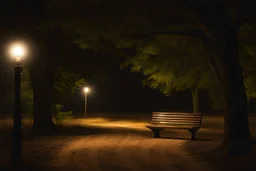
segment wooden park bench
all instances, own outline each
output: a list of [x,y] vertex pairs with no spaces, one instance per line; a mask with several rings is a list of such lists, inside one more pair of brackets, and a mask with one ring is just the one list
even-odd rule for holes
[[191,140],[195,140],[196,138],[196,134],[197,130],[201,127],[202,115],[203,114],[197,113],[198,114],[192,113],[186,113],[168,112],[153,112],[152,116],[152,120],[151,125],[145,126],[148,128],[153,132],[153,137],[156,138],[160,138],[160,132],[164,129],[168,128],[169,129],[187,129],[191,134]]

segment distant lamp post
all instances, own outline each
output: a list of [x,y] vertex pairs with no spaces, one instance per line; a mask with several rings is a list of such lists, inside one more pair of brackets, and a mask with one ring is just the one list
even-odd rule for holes
[[15,73],[15,99],[14,108],[13,119],[12,138],[12,146],[11,161],[10,163],[11,167],[19,168],[23,166],[22,155],[22,131],[21,112],[21,99],[20,86],[21,78],[22,68],[20,65],[21,60],[24,56],[25,54],[25,49],[22,44],[13,44],[10,49],[10,53],[13,58],[14,56],[16,60]]
[[85,113],[84,112],[85,116],[84,114],[85,118],[87,114],[87,94],[89,93],[90,89],[87,87],[84,88],[85,98],[85,105],[84,103],[85,107],[84,105],[84,111]]

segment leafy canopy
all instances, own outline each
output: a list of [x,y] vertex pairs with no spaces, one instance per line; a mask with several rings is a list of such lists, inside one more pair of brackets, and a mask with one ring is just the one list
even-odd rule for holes
[[213,74],[211,70],[207,60],[202,46],[200,42],[190,38],[185,37],[171,36],[157,36],[153,39],[149,39],[144,42],[144,44],[138,47],[136,55],[132,57],[127,55],[127,59],[122,65],[122,67],[131,67],[131,71],[135,72],[139,72],[146,76],[146,78],[143,82],[144,84],[149,86],[154,89],[158,89],[166,95],[170,95],[172,91],[182,91],[191,88],[196,87],[200,89],[205,89],[210,91],[216,83],[213,78]]

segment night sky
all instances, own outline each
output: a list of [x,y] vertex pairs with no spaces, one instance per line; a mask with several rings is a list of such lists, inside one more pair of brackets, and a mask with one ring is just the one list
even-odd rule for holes
[[[131,73],[128,69],[122,70],[116,67],[116,71],[110,75],[104,83],[92,84],[91,87],[92,90],[88,96],[88,112],[118,112],[122,113],[137,112],[150,113],[153,111],[177,111],[192,112],[192,100],[190,91],[178,92],[174,92],[172,96],[166,96],[161,93],[157,90],[153,90],[147,86],[143,86],[141,81],[143,78],[143,76],[139,74]],[[83,99],[84,97],[79,90],[73,100],[77,103],[75,104],[77,111],[82,112],[83,110]],[[200,101],[203,104],[201,110],[204,112],[211,112],[208,100],[207,99],[207,95],[202,93]],[[69,100],[65,105],[71,105]]]

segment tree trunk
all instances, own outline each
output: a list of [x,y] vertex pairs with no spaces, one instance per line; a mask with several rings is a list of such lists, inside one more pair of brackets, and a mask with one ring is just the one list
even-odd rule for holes
[[197,87],[196,86],[192,88],[191,89],[192,94],[193,108],[193,113],[199,113],[200,112],[199,105],[199,91]]
[[224,139],[222,145],[227,147],[229,154],[244,153],[248,152],[252,150],[252,144],[250,132],[249,128],[248,117],[247,98],[245,89],[242,69],[240,64],[238,48],[238,42],[236,38],[236,32],[230,31],[227,41],[226,55],[222,58],[224,66],[223,71],[226,71],[223,74],[223,90],[225,110],[224,121]]
[[243,154],[253,151],[252,142],[249,128],[248,117],[247,100],[242,69],[240,64],[238,48],[238,41],[236,37],[237,33],[237,29],[230,29],[225,33],[226,37],[223,39],[221,47],[221,53],[218,54],[220,55],[208,56],[214,60],[217,67],[212,68],[218,68],[219,78],[222,89],[223,98],[224,102],[224,138],[219,150],[222,154],[226,155]]
[[48,65],[42,64],[40,65],[44,67],[39,67],[34,70],[30,72],[30,76],[32,83],[34,94],[34,98],[33,105],[34,111],[33,113],[34,115],[33,130],[41,132],[51,132],[54,127],[54,124],[52,120],[52,104],[54,89],[54,81],[57,69],[57,66],[53,64],[46,64]]

